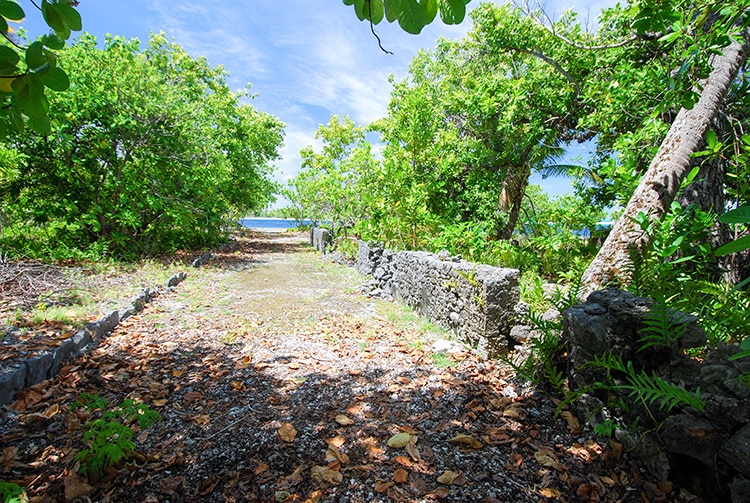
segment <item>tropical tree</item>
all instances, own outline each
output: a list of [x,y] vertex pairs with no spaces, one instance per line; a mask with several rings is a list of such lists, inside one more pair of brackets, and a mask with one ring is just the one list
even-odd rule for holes
[[141,50],[138,41],[110,37],[101,50],[93,36],[86,35],[62,54],[73,75],[69,95],[53,95],[50,111],[52,133],[43,138],[28,131],[11,136],[8,145],[27,158],[16,177],[0,188],[11,225],[6,228],[6,243],[20,252],[35,255],[64,249],[89,251],[96,254],[148,255],[183,247],[205,246],[220,241],[234,216],[266,206],[276,188],[269,178],[282,136],[282,123],[240,101],[243,95],[229,91],[222,68],[211,68],[204,59],[193,59],[177,45],[166,41],[163,35],[153,36],[146,50]]
[[345,229],[366,218],[365,200],[367,192],[373,189],[368,182],[376,162],[372,154],[370,143],[366,141],[364,128],[355,124],[348,116],[341,117],[334,114],[327,125],[320,125],[313,136],[322,141],[322,149],[318,152],[311,146],[304,147],[300,153],[302,160],[301,169],[298,175],[289,182],[289,189],[286,193],[291,202],[300,209],[298,211],[301,218],[309,218],[315,221],[328,221]]
[[[652,221],[660,220],[669,210],[685,177],[690,170],[693,156],[705,142],[706,134],[720,110],[725,97],[740,69],[746,62],[750,45],[748,2],[709,2],[696,6],[667,4],[646,4],[652,17],[645,17],[646,6],[636,14],[636,29],[644,33],[659,29],[664,43],[680,42],[685,45],[685,57],[677,76],[682,78],[701,77],[707,68],[711,72],[695,82],[692,88],[675,90],[683,103],[662,143],[620,218],[584,276],[584,281],[590,289],[615,281],[627,283],[629,279],[632,251],[648,244],[650,234],[639,231],[638,216],[642,214]],[[671,20],[675,22],[670,26],[666,23]]]

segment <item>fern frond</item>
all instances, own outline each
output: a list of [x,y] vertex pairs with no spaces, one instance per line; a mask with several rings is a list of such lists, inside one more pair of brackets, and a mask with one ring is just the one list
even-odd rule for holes
[[649,376],[645,371],[636,372],[631,361],[624,363],[620,356],[615,356],[610,353],[606,353],[600,357],[595,356],[594,360],[586,363],[583,367],[598,368],[609,371],[615,371],[624,374],[626,384],[602,383],[605,389],[629,391],[629,396],[643,400],[646,404],[651,405],[659,399],[659,407],[668,411],[679,405],[686,405],[691,406],[702,412],[706,406],[700,395],[700,388],[693,393],[680,386],[670,382],[653,373]]
[[678,317],[678,313],[667,305],[666,301],[658,300],[641,322],[646,326],[638,332],[641,336],[637,341],[640,345],[638,351],[640,352],[652,347],[669,347],[672,342],[684,336],[687,330],[687,324],[683,322],[684,318]]

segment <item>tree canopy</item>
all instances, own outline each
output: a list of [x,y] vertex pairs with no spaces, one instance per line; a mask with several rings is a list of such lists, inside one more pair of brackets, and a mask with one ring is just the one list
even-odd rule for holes
[[162,35],[154,35],[144,50],[137,41],[114,37],[107,39],[104,48],[99,48],[94,37],[86,35],[61,53],[71,71],[71,87],[66,96],[51,95],[49,112],[51,133],[44,138],[29,130],[12,134],[4,149],[25,161],[0,186],[5,221],[9,223],[4,230],[5,244],[29,255],[38,255],[48,248],[89,251],[95,255],[108,254],[119,256],[147,255],[180,248],[205,246],[221,240],[233,219],[266,206],[277,189],[269,177],[282,140],[283,125],[276,119],[243,102],[248,92],[235,93],[228,89],[223,68],[211,68],[203,58],[195,59]]

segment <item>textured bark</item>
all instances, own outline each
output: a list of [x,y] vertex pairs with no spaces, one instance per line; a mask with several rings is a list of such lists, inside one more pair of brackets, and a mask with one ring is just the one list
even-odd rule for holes
[[629,250],[634,247],[640,248],[647,244],[649,237],[638,228],[633,219],[642,211],[653,221],[661,219],[669,209],[683,180],[690,168],[691,155],[699,148],[709,127],[719,110],[732,81],[747,58],[750,39],[746,30],[742,44],[734,41],[719,54],[714,56],[711,63],[712,72],[703,84],[699,100],[691,110],[681,109],[640,183],[627,205],[623,214],[615,224],[606,241],[584,274],[583,281],[589,291],[611,283],[627,284],[630,280],[631,260]]

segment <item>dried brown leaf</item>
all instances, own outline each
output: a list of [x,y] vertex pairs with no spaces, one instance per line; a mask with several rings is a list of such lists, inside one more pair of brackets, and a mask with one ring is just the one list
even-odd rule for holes
[[210,424],[210,417],[207,413],[203,415],[197,415],[192,418],[193,421],[198,424],[204,426]]
[[562,471],[563,469],[562,465],[557,457],[554,452],[546,448],[542,448],[534,454],[535,459],[541,466],[553,468],[557,470]]
[[93,492],[93,487],[88,484],[86,478],[80,476],[76,473],[71,473],[64,477],[64,492],[66,501],[70,502],[78,498],[86,496]]
[[375,485],[374,483],[374,488],[377,493],[382,493],[386,491],[391,487],[395,485],[396,484],[392,481],[376,480]]
[[457,472],[449,470],[445,470],[437,479],[438,482],[445,485],[449,485],[454,483],[454,482],[461,474]]
[[335,421],[340,425],[345,426],[354,424],[353,420],[347,416],[343,414],[339,414],[335,417]]
[[325,440],[328,445],[334,447],[341,447],[346,441],[346,440],[343,436],[339,435],[338,436],[326,439]]
[[325,466],[313,466],[311,470],[311,478],[320,485],[330,484],[333,485],[340,485],[343,481],[343,475],[338,471],[332,470]]
[[399,468],[394,471],[394,481],[398,484],[402,484],[408,481],[408,473],[406,470]]
[[482,442],[469,435],[463,434],[458,434],[449,440],[452,442],[461,445],[464,450],[471,451],[477,450],[482,448],[483,446]]
[[551,499],[555,498],[556,499],[561,498],[562,494],[558,489],[550,487],[543,489],[539,491],[540,494],[546,498]]
[[279,437],[282,441],[290,443],[294,441],[297,433],[297,431],[291,423],[284,423],[277,431]]
[[566,421],[569,431],[572,433],[578,433],[581,431],[581,427],[580,423],[576,417],[572,412],[568,411],[561,411],[560,416]]

